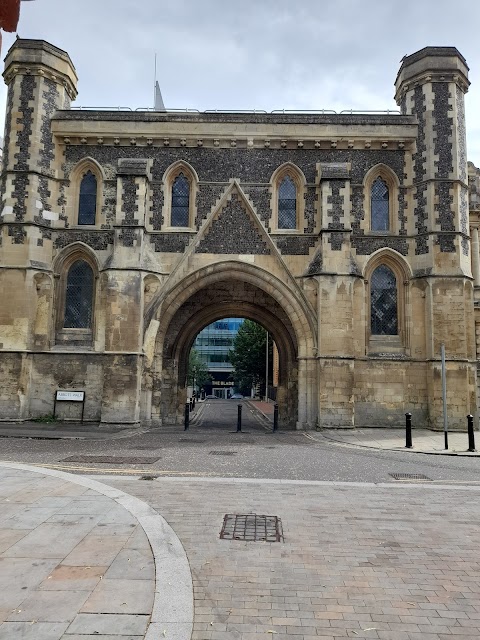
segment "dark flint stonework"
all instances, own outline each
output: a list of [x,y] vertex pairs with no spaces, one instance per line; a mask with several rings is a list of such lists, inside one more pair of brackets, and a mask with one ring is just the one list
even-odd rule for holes
[[405,197],[406,192],[405,188],[400,187],[398,195],[398,211],[399,231],[399,235],[407,235],[407,227],[406,229],[407,222],[406,209],[407,205]]
[[468,207],[468,187],[460,187],[460,218],[461,230],[463,234],[465,234],[461,241],[463,255],[469,256],[469,245],[468,232],[468,218],[469,214]]
[[400,103],[400,108],[402,116],[407,114],[407,94],[405,93],[402,97]]
[[145,147],[121,147],[85,145],[71,145],[66,147],[66,164],[73,166],[87,156],[93,157],[104,169],[107,175],[117,166],[118,159],[125,156],[143,158],[147,152],[153,160],[152,179],[160,183],[165,172],[170,165],[179,160],[183,160],[191,164],[198,174],[200,183],[224,183],[223,191],[233,177],[241,180],[242,186],[250,194],[251,187],[247,183],[268,188],[272,174],[280,166],[286,162],[291,162],[303,170],[308,184],[314,184],[316,177],[316,163],[320,161],[329,163],[348,162],[352,163],[351,176],[352,183],[361,184],[367,171],[382,162],[393,170],[402,184],[404,176],[404,150],[356,150],[352,149],[334,150],[244,149],[212,149],[199,147],[191,148],[175,148],[153,147],[147,151]]
[[320,274],[323,268],[323,257],[321,247],[315,254],[313,259],[310,263],[305,274],[310,276]]
[[[152,200],[150,221],[154,230],[159,231],[165,222],[162,218],[163,196],[161,181],[166,170],[174,161],[183,160],[191,164],[198,173],[200,182],[197,200],[196,228],[198,229],[229,184],[232,177],[238,178],[261,220],[270,233],[269,223],[272,215],[270,205],[270,182],[273,171],[286,162],[291,162],[301,169],[310,185],[315,183],[317,161],[329,164],[351,163],[353,234],[364,235],[359,223],[364,219],[362,183],[367,171],[377,164],[384,164],[392,169],[399,179],[400,185],[404,184],[405,150],[335,150],[243,149],[173,148],[153,147],[148,152],[153,160],[152,175]],[[123,157],[145,159],[146,148],[79,145],[66,147],[66,176],[74,165],[87,156],[93,157],[103,168],[107,176],[116,174],[119,159]],[[309,186],[306,191],[305,204],[305,233],[312,233],[315,227],[315,206],[317,195],[316,186]],[[123,209],[126,213],[125,196],[128,201],[129,221],[134,219],[130,205],[135,204],[136,194],[131,186],[128,195],[124,194]],[[116,203],[112,185],[107,221],[113,222]],[[298,242],[289,240],[283,247],[284,252],[297,251]],[[162,241],[151,241],[156,246],[162,246]],[[402,203],[399,198],[400,212]]]
[[354,235],[363,235],[365,230],[361,229],[361,224],[365,216],[363,205],[364,205],[364,189],[363,185],[355,184],[357,185],[351,185],[351,215],[352,219],[351,223],[352,227],[352,231]]
[[160,233],[151,235],[150,240],[154,247],[155,252],[178,253],[183,253],[186,247],[190,244],[191,240],[195,237],[196,233],[188,233],[173,232],[169,233]]
[[434,152],[438,157],[434,164],[436,168],[435,177],[438,178],[449,179],[453,170],[452,144],[451,140],[453,128],[453,118],[447,115],[453,110],[449,103],[450,94],[448,84],[441,82],[433,82],[432,87],[434,95],[434,101],[433,116],[434,118],[433,131],[436,134],[434,138]]
[[332,219],[332,222],[328,222],[328,229],[333,229],[337,230],[346,228],[344,224],[341,220],[344,216],[344,196],[340,194],[340,190],[345,188],[345,181],[336,180],[329,183],[331,194],[327,196],[327,203],[332,205],[331,208],[327,209],[327,217]]
[[440,182],[435,184],[435,199],[438,204],[435,204],[434,209],[438,216],[435,220],[435,224],[440,226],[441,231],[455,231],[453,204],[453,190],[454,184],[451,182]]
[[306,224],[304,228],[304,233],[313,233],[315,225],[315,204],[318,198],[317,189],[316,187],[307,187],[305,195],[305,203],[304,216]]
[[467,182],[467,158],[466,135],[465,108],[464,101],[464,95],[461,89],[457,85],[456,87],[457,124],[458,155],[459,171],[458,178],[464,182]]
[[332,251],[341,251],[344,239],[344,233],[340,232],[331,232],[329,237],[328,242],[331,246]]
[[164,201],[164,196],[162,187],[161,183],[157,182],[152,184],[152,202],[151,211],[152,215],[149,221],[152,226],[154,230],[160,230],[164,222],[162,214],[163,205]]
[[[3,149],[2,169],[5,173],[9,165],[9,149],[12,127],[11,117],[13,106],[13,82],[8,89],[5,122],[5,127]],[[0,184],[0,199],[2,202],[6,192],[6,173],[3,174]]]
[[456,253],[455,244],[455,237],[452,235],[437,234],[435,244],[440,246],[440,251],[443,252]]
[[[38,180],[38,194],[44,210],[51,211],[51,206],[47,203],[51,195],[51,191],[49,189],[49,183],[48,178],[39,175]],[[38,215],[34,217],[35,222],[49,226],[51,226],[51,220],[44,220],[43,216]],[[38,220],[35,218],[39,218]]]
[[408,244],[406,238],[392,237],[388,237],[384,236],[380,237],[367,236],[359,237],[352,236],[352,248],[355,248],[358,255],[369,255],[375,251],[384,248],[390,248],[395,250],[404,256],[408,255]]
[[25,171],[29,169],[28,162],[30,158],[30,138],[32,134],[32,124],[33,120],[32,116],[34,108],[28,104],[34,99],[34,90],[37,85],[34,77],[30,75],[22,76],[21,84],[20,103],[19,109],[21,116],[17,118],[16,123],[22,125],[21,129],[17,133],[17,147],[18,151],[14,156],[17,161],[13,169],[20,171]]
[[195,224],[197,231],[210,213],[212,208],[216,203],[226,189],[227,185],[223,185],[203,183],[199,186],[197,194],[196,205],[196,213]]
[[[418,124],[417,151],[413,155],[414,172],[416,183],[425,180],[426,172],[424,154],[426,152],[425,131],[425,111],[426,113],[425,98],[422,86],[416,86],[412,98],[412,112],[417,116]],[[418,234],[426,234],[428,230],[426,224],[428,217],[426,209],[427,202],[426,195],[427,188],[425,184],[419,184],[416,188],[414,194],[414,200],[416,200],[416,206],[414,207],[415,225]],[[423,235],[420,235],[415,239],[416,243],[415,255],[421,255],[429,252],[427,237]]]
[[271,237],[282,254],[287,255],[309,255],[309,249],[314,246],[318,240],[318,236],[307,236],[299,235],[295,236],[289,235],[280,236],[276,234]]
[[122,222],[129,225],[138,225],[138,219],[135,219],[135,213],[138,212],[137,197],[137,189],[138,185],[136,184],[134,176],[122,176],[122,183],[123,190],[122,197],[122,205],[121,209],[124,214],[124,218]]
[[124,247],[133,247],[135,243],[136,235],[136,230],[131,228],[122,228],[119,235],[119,239],[122,243]]
[[239,200],[238,194],[233,193],[230,199],[213,222],[196,250],[197,253],[227,254],[241,254],[270,255],[270,249],[259,231]]
[[57,107],[59,100],[59,96],[56,84],[48,78],[44,78],[44,82],[47,89],[41,93],[44,99],[43,108],[41,130],[41,144],[43,144],[43,149],[40,154],[39,167],[50,174],[51,172],[51,163],[55,160],[53,137],[51,131],[51,118]]
[[12,244],[24,244],[25,238],[27,234],[22,225],[8,225],[8,234],[12,239]]
[[13,211],[15,215],[15,221],[20,222],[24,221],[26,214],[26,208],[27,188],[30,182],[27,174],[17,174],[13,181],[13,190],[12,197],[14,200]]
[[54,245],[55,249],[61,249],[75,242],[81,242],[96,250],[107,250],[109,245],[113,245],[114,241],[114,235],[113,231],[98,232],[69,230],[69,231],[56,232],[55,235]]
[[106,221],[108,227],[115,222],[116,212],[116,205],[117,187],[116,182],[110,181],[103,181],[103,202],[101,211],[102,215]]

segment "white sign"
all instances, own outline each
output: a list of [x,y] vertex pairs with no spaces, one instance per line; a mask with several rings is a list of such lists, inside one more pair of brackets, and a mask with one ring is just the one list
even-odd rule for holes
[[85,391],[74,391],[56,390],[56,400],[69,401],[78,401],[82,402],[84,399]]

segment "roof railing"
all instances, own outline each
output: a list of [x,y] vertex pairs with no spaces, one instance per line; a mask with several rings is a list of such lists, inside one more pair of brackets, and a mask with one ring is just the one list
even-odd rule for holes
[[269,112],[261,109],[243,110],[232,110],[208,109],[203,112],[197,109],[189,108],[170,108],[163,110],[157,110],[152,107],[140,107],[133,109],[130,107],[114,106],[108,107],[84,106],[78,106],[74,105],[70,110],[95,111],[115,111],[146,112],[162,114],[176,113],[193,114],[257,114],[314,115],[359,115],[363,114],[368,115],[401,115],[401,111],[393,109],[381,110],[362,110],[346,109],[339,112],[330,109],[310,110],[276,109]]

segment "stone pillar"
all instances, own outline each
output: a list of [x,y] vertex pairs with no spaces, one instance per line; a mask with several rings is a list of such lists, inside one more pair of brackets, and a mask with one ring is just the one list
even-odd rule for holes
[[474,280],[475,287],[480,287],[480,257],[479,234],[479,230],[476,226],[471,228],[472,242],[471,240],[472,260],[472,272]]

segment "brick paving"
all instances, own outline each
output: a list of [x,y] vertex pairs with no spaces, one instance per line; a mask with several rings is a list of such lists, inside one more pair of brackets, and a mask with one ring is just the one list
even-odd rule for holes
[[[195,608],[193,640],[305,640],[359,638],[376,638],[386,640],[477,640],[480,636],[480,555],[478,550],[479,494],[477,488],[434,487],[419,484],[410,486],[273,481],[162,478],[146,484],[127,478],[108,478],[107,482],[145,500],[166,518],[181,540],[187,553],[193,577]],[[220,540],[219,535],[225,513],[250,513],[280,516],[286,542],[274,543]]]

